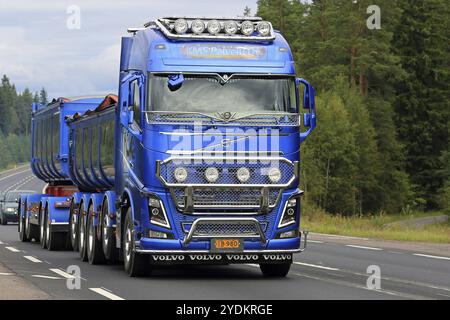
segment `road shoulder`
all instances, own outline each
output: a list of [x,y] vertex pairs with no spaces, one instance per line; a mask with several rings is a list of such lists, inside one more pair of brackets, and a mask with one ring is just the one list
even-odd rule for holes
[[7,268],[2,264],[0,262],[0,300],[34,300],[38,299],[42,300],[51,298],[48,294],[38,288],[30,282],[17,275],[15,272]]
[[413,242],[405,241],[387,240],[363,238],[337,235],[314,233],[310,232],[308,238],[309,240],[350,245],[354,245],[374,247],[385,249],[410,251],[416,253],[424,253],[432,255],[436,255],[450,257],[450,244],[440,243],[435,243]]

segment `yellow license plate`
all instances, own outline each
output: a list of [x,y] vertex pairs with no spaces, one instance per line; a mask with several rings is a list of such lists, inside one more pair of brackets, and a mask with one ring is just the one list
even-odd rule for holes
[[241,239],[212,239],[211,242],[211,247],[212,251],[231,251],[229,250],[237,251],[241,251],[243,248],[243,244]]

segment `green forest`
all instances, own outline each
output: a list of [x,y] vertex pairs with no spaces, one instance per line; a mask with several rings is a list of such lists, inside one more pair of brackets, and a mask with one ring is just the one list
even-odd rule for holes
[[[293,52],[298,75],[308,80],[316,89],[318,126],[302,147],[301,181],[307,203],[334,213],[345,215],[385,212],[398,214],[402,210],[427,210],[450,209],[450,162],[449,47],[449,5],[447,0],[316,0],[312,1],[258,0],[256,15],[271,22],[287,39]],[[367,9],[374,4],[379,8],[380,28],[369,28],[367,21],[372,22],[372,11]],[[244,15],[255,14],[245,7]]]
[[[375,2],[371,0],[317,0],[313,1],[285,0],[259,0],[254,14],[246,7],[243,14],[260,16],[269,21],[287,38],[293,52],[298,76],[305,78],[316,88],[318,127],[302,146],[301,184],[304,190],[306,203],[336,214],[357,215],[383,212],[396,213],[406,210],[450,210],[450,156],[449,53],[449,6],[447,0],[377,0],[376,4],[380,10],[380,28],[368,28],[372,13],[367,9]],[[7,77],[2,77],[0,89],[0,168],[29,160],[30,106],[33,101],[45,103],[48,97],[45,88],[35,94],[27,89],[19,93]]]
[[8,77],[4,75],[1,80],[0,91],[0,169],[6,168],[14,164],[28,162],[30,158],[30,147],[31,104],[34,102],[47,102],[47,94],[44,88],[40,92],[32,93],[29,89],[25,89],[22,93],[18,93],[15,86],[10,81]]

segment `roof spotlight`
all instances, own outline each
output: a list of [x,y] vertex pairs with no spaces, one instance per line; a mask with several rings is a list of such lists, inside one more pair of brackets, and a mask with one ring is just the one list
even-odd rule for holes
[[269,36],[271,31],[271,27],[269,23],[265,21],[262,21],[257,24],[257,29],[260,35],[263,36]]
[[174,28],[175,30],[178,34],[182,34],[186,32],[188,29],[188,24],[186,20],[184,19],[177,19],[174,24]]
[[246,20],[248,21],[244,21],[241,25],[241,33],[246,36],[250,36],[254,31],[254,26],[253,22]]
[[208,31],[211,35],[215,35],[219,33],[220,32],[222,28],[220,22],[217,20],[212,20],[208,22],[207,27]]
[[238,30],[238,26],[236,22],[234,21],[227,21],[224,26],[225,31],[228,35],[232,35],[236,34]]
[[198,34],[199,34],[203,33],[206,27],[204,22],[202,20],[198,19],[192,21],[191,25],[191,29],[193,33]]

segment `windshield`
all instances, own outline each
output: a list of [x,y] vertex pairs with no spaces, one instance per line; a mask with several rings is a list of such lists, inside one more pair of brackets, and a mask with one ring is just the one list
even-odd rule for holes
[[228,111],[235,112],[257,113],[262,112],[296,112],[296,104],[295,81],[293,77],[262,77],[233,75],[226,82],[219,75],[185,75],[181,85],[169,88],[168,81],[168,75],[151,75],[149,83],[149,104],[147,111],[166,111],[211,113]]
[[5,201],[8,202],[15,202],[16,200],[20,195],[20,193],[8,193],[5,198]]

